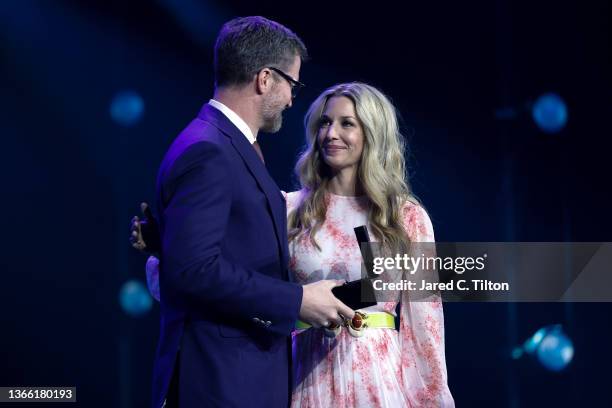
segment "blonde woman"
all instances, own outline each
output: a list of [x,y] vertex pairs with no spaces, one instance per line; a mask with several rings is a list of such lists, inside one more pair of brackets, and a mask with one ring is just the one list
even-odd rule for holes
[[[395,109],[386,96],[372,86],[355,82],[333,86],[325,91],[314,101],[305,117],[306,146],[295,168],[301,185],[301,190],[286,194],[290,258],[289,269],[295,281],[305,284],[323,279],[356,280],[361,278],[361,254],[352,229],[365,224],[372,240],[377,241],[387,253],[407,249],[411,242],[434,242],[434,234],[430,219],[411,192],[406,177],[403,140],[399,131]],[[292,407],[454,407],[454,402],[448,387],[444,349],[444,330],[442,304],[439,297],[410,302],[407,295],[398,293],[396,298],[358,311],[372,324],[359,332],[347,327],[331,330],[298,324],[293,334],[293,376]],[[155,262],[149,262],[147,272],[149,279],[156,274]],[[395,319],[399,319],[399,333],[395,328]],[[400,316],[396,316],[396,307],[399,303]]]
[[[304,284],[323,279],[358,280],[361,276],[361,254],[352,229],[363,224],[367,226],[370,236],[389,252],[405,249],[412,242],[434,242],[432,225],[427,214],[412,194],[406,179],[403,140],[399,132],[395,110],[388,98],[374,87],[361,83],[338,84],[326,90],[314,101],[305,117],[306,147],[296,166],[302,189],[287,195],[290,265],[294,280]],[[370,319],[382,322],[400,318],[399,334],[391,323],[385,327],[368,327],[356,336],[354,331],[342,328],[334,338],[322,329],[299,329],[293,333],[294,386],[292,396],[292,407],[442,407],[455,406],[447,384],[442,305],[438,297],[427,302],[421,301],[409,302],[406,295],[401,299],[400,316],[395,316],[396,305],[400,300],[399,293],[397,298],[362,310]]]

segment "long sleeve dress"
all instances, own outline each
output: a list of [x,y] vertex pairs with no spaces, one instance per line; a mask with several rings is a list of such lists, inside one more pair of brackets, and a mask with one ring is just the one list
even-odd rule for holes
[[[322,328],[293,331],[293,385],[291,406],[296,408],[335,407],[454,407],[454,402],[448,387],[444,348],[444,329],[442,303],[437,296],[431,301],[410,302],[406,300],[407,294],[403,293],[400,311],[400,329],[366,328],[363,337],[352,337],[344,327],[335,338],[326,337]],[[313,246],[308,237],[297,238],[289,244],[291,277],[297,282],[305,284],[324,279],[342,279],[350,281],[361,278],[361,254],[352,228],[367,224],[367,197],[350,197],[327,194],[326,220],[315,237],[321,251]],[[417,205],[407,202],[402,209],[404,227],[411,242],[434,242],[434,236],[431,222],[426,212]],[[366,312],[386,312],[396,316],[396,307],[400,297],[399,293],[396,301],[382,302],[362,310]],[[296,207],[300,198],[300,191],[287,194],[288,212]]]

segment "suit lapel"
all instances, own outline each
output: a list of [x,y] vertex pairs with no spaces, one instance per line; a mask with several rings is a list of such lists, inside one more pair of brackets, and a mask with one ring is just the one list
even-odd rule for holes
[[287,247],[286,214],[286,208],[285,201],[281,193],[279,188],[269,174],[264,164],[253,147],[242,133],[224,114],[206,103],[200,112],[199,117],[211,123],[224,133],[229,136],[232,144],[242,158],[250,172],[253,176],[266,197],[273,221],[278,241],[279,249],[283,263],[283,273],[286,279],[286,265],[288,260]]

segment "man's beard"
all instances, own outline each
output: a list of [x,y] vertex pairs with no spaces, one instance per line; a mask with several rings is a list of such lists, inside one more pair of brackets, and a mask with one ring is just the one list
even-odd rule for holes
[[266,133],[275,133],[279,131],[282,125],[282,114],[284,107],[278,102],[278,98],[271,97],[270,100],[266,101],[263,106],[262,109],[263,124],[260,130]]

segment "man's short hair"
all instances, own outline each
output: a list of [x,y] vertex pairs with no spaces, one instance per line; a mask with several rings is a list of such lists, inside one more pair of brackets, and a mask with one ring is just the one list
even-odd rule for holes
[[215,87],[247,84],[260,69],[271,66],[287,70],[297,55],[304,61],[307,57],[307,50],[301,39],[293,32],[284,26],[278,23],[260,16],[234,18],[224,24],[216,40],[214,56]]

